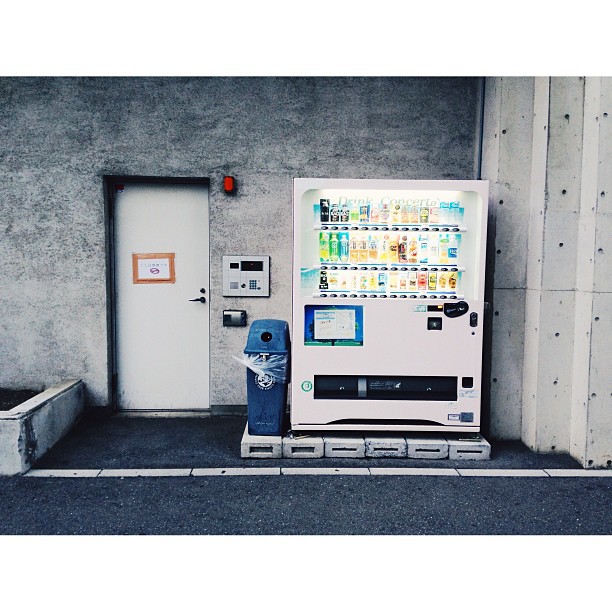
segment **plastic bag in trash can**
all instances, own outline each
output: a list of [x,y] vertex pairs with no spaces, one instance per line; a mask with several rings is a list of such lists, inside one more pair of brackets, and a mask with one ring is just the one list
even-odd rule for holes
[[264,380],[270,379],[270,381],[278,382],[282,384],[288,382],[289,373],[288,372],[288,355],[281,355],[245,354],[242,358],[231,356],[236,360],[260,376]]

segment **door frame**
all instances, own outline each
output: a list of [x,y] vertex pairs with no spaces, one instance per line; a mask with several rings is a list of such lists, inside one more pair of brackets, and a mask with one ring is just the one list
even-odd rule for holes
[[[133,175],[103,175],[105,233],[105,248],[107,316],[107,373],[109,406],[113,413],[118,411],[117,388],[117,364],[116,349],[117,345],[116,330],[115,273],[115,227],[115,191],[113,187],[116,183],[131,184],[186,185],[204,185],[208,187],[209,218],[210,220],[210,179],[206,177],[164,177]],[[210,264],[210,239],[209,241],[209,266]],[[209,310],[209,329],[210,327],[210,308]],[[210,372],[210,358],[209,360],[209,374]]]

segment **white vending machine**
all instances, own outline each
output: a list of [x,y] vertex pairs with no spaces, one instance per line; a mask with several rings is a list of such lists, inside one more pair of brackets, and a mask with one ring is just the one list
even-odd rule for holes
[[343,180],[345,179],[294,179],[294,227],[291,428],[296,431],[388,430],[393,431],[479,432],[481,412],[483,320],[488,181]]

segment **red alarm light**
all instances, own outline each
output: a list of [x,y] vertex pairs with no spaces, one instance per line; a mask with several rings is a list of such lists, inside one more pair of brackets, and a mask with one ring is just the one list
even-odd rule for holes
[[230,176],[224,176],[223,181],[223,187],[225,192],[228,193],[233,193],[235,189],[235,182],[234,177]]

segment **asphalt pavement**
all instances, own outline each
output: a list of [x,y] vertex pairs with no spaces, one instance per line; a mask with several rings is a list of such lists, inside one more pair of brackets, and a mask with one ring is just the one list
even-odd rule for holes
[[[175,477],[39,478],[23,476],[0,478],[0,534],[133,534],[346,535],[563,534],[608,535],[612,532],[612,478],[558,478],[485,477],[481,477],[368,475],[296,476]],[[490,461],[409,460],[405,459],[283,459],[245,460],[240,458],[240,442],[246,421],[245,417],[214,417],[203,419],[106,418],[82,420],[69,435],[36,464],[35,469],[187,468],[264,466],[351,467],[448,467],[489,469],[566,469],[584,473],[568,455],[536,455],[519,443],[493,443]]]

